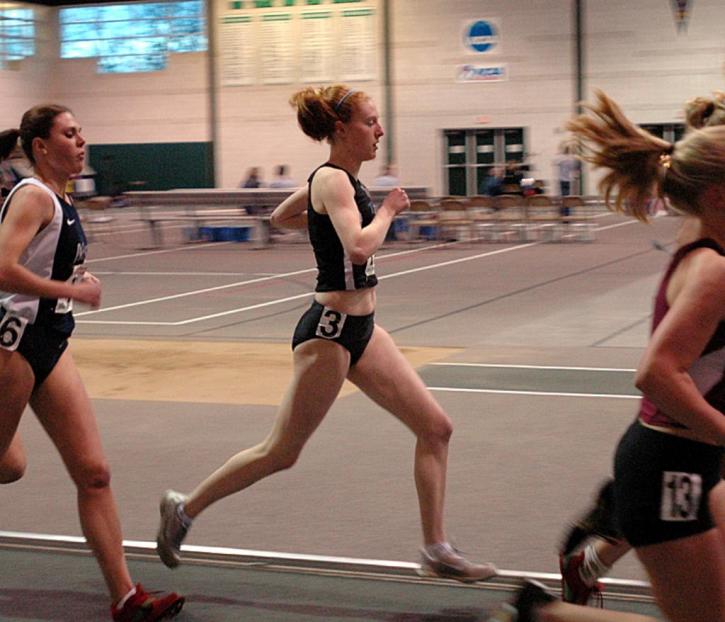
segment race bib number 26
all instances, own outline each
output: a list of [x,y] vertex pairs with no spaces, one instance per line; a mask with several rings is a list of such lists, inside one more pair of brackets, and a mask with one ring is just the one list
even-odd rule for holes
[[6,314],[0,321],[0,347],[6,350],[15,351],[19,344],[28,321],[28,319],[8,314]]

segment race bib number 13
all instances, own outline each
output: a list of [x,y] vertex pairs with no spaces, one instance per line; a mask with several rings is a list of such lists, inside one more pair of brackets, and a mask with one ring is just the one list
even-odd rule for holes
[[702,487],[701,475],[681,472],[664,471],[663,475],[662,486],[661,511],[660,516],[661,520],[670,522],[675,521],[689,521],[696,520],[700,503]]
[[0,347],[10,351],[16,351],[28,322],[28,319],[8,314],[6,314],[0,321]]

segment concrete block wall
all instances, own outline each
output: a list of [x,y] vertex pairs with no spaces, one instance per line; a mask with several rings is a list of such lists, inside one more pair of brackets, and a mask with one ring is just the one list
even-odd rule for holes
[[[390,49],[393,71],[390,95],[395,119],[393,131],[394,156],[405,184],[429,186],[434,194],[443,192],[443,133],[445,129],[527,127],[527,148],[536,176],[552,180],[551,162],[563,137],[562,126],[573,110],[575,95],[573,0],[389,0],[391,23]],[[97,74],[93,60],[58,60],[57,9],[35,6],[39,16],[38,55],[0,72],[0,127],[16,126],[23,111],[39,101],[56,100],[70,106],[77,114],[91,143],[182,142],[211,140],[208,55],[203,53],[173,55],[165,71],[143,74]],[[618,100],[635,121],[642,123],[670,123],[679,121],[684,100],[725,86],[725,40],[722,29],[722,0],[696,0],[686,30],[677,30],[669,2],[658,0],[586,0],[584,6],[586,89],[603,88]],[[268,180],[275,165],[286,162],[299,182],[328,155],[326,146],[313,143],[301,133],[287,100],[302,83],[222,86],[216,71],[216,154],[217,186],[235,187],[249,166],[261,166]],[[499,49],[489,54],[470,54],[461,42],[463,24],[482,18],[497,19],[501,36]],[[385,120],[386,87],[383,82],[383,0],[368,0],[376,15],[376,69],[373,79],[350,84],[371,94]],[[508,79],[498,82],[461,83],[456,78],[460,64],[506,64]],[[362,181],[371,182],[385,157],[382,151],[378,162],[365,165],[361,174]],[[212,0],[217,18],[227,11],[227,0]],[[218,68],[221,51],[217,40],[210,51]],[[588,174],[588,191],[592,190],[597,177]]]

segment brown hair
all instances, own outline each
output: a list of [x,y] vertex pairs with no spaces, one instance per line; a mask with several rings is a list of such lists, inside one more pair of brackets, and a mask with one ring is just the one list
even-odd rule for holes
[[29,161],[35,165],[35,161],[32,150],[32,143],[34,138],[41,138],[45,139],[49,138],[51,129],[55,119],[58,115],[67,112],[71,112],[70,109],[64,106],[55,104],[45,104],[43,105],[35,106],[24,113],[19,130],[7,130],[10,132],[19,132],[22,148]]
[[352,89],[346,85],[338,84],[330,86],[317,88],[307,87],[293,94],[289,101],[290,105],[297,110],[297,117],[300,127],[304,133],[315,141],[330,140],[334,134],[336,121],[346,123],[350,121],[355,104],[368,97],[363,92]]
[[674,207],[685,213],[697,216],[701,213],[699,198],[703,190],[712,184],[725,183],[725,125],[692,130],[675,145],[644,131],[629,120],[616,103],[601,91],[596,91],[597,102],[586,106],[588,111],[569,122],[567,126],[577,137],[583,140],[585,149],[583,158],[598,167],[608,169],[598,186],[609,209],[630,215],[642,221],[647,221],[647,205],[652,196],[667,197]]
[[15,129],[10,129],[0,132],[0,161],[5,160],[12,152],[17,145],[17,142],[20,135],[19,130]]

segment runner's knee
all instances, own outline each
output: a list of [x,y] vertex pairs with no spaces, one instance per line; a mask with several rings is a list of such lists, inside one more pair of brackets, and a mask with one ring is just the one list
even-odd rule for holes
[[442,414],[433,421],[431,423],[424,434],[424,440],[429,444],[443,446],[447,446],[453,433],[453,425],[448,415]]
[[111,478],[109,466],[104,460],[100,462],[93,462],[85,464],[73,475],[73,479],[78,489],[90,491],[104,489],[109,487]]
[[0,463],[0,484],[9,484],[17,481],[22,478],[26,470],[26,462],[24,458],[16,458],[18,459],[9,460],[3,459]]

